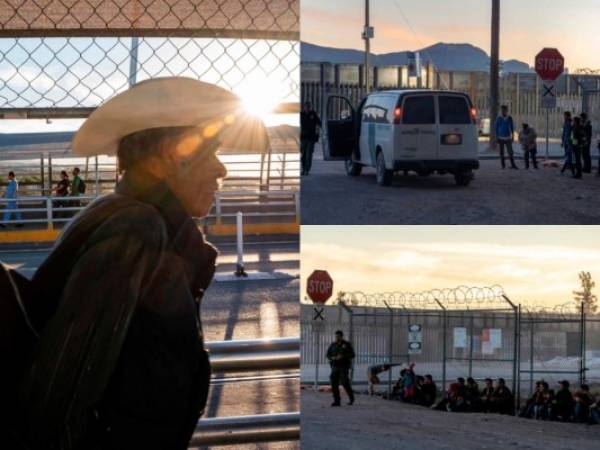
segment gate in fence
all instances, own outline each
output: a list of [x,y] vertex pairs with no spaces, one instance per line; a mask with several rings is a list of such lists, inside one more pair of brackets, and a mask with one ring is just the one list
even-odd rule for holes
[[458,377],[472,377],[476,380],[504,378],[515,395],[516,405],[531,394],[534,380],[542,378],[553,384],[565,378],[574,382],[600,382],[600,317],[591,314],[567,313],[564,307],[555,310],[523,309],[511,301],[499,286],[488,288],[460,288],[417,293],[391,293],[368,295],[361,293],[346,293],[333,304],[324,308],[325,322],[314,328],[308,305],[303,305],[301,319],[302,335],[301,362],[303,383],[327,383],[328,368],[324,355],[336,329],[341,329],[353,344],[356,352],[352,373],[354,384],[360,386],[367,382],[367,370],[370,365],[389,363],[400,364],[387,373],[382,381],[390,391],[402,368],[414,362],[416,372],[421,375],[430,374],[443,390]]

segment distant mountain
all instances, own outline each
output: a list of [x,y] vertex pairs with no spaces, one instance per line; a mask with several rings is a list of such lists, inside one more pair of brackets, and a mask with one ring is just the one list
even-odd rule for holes
[[[440,70],[489,71],[490,56],[483,50],[470,44],[458,44],[438,43],[416,51],[420,52],[423,63],[430,61]],[[320,46],[308,43],[301,42],[301,62],[328,62],[336,64],[361,64],[364,60],[364,51],[352,49],[342,49]],[[376,66],[389,65],[406,65],[408,61],[407,50],[384,54],[371,54],[371,64]],[[534,72],[526,63],[517,60],[510,60],[503,63],[503,72]]]

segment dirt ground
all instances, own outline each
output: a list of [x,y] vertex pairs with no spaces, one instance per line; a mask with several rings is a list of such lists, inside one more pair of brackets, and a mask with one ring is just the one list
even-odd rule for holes
[[323,162],[320,148],[316,148],[311,174],[302,178],[301,212],[303,225],[322,224],[595,224],[600,223],[600,178],[596,176],[597,164],[594,160],[594,174],[584,174],[584,180],[575,180],[569,175],[561,176],[558,168],[541,168],[537,171],[524,169],[524,161],[517,161],[520,170],[501,170],[499,160],[482,160],[480,169],[475,172],[475,179],[469,187],[457,187],[452,175],[432,175],[428,177],[420,177],[415,174],[408,175],[396,174],[391,187],[381,187],[376,185],[374,168],[364,168],[362,176],[350,177],[345,174],[343,162]]
[[342,398],[342,408],[331,408],[331,393],[315,393],[311,388],[301,391],[301,449],[312,450],[356,450],[373,449],[432,450],[501,450],[512,449],[579,450],[597,450],[600,446],[600,426],[537,421],[508,416],[485,414],[464,414],[435,411],[422,407],[360,395],[353,406],[346,406],[346,398]]

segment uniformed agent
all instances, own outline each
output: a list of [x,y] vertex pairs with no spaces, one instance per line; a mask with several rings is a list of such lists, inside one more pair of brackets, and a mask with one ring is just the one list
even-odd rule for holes
[[334,401],[331,406],[340,406],[340,400],[341,402],[339,387],[341,383],[349,398],[349,405],[354,404],[354,394],[350,383],[349,372],[355,353],[351,343],[343,339],[343,332],[339,330],[335,332],[335,341],[329,347],[327,353],[327,358],[330,362],[331,368],[330,378]]

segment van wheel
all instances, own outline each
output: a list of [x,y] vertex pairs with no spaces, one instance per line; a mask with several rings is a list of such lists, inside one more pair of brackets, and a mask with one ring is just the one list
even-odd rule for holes
[[468,186],[472,180],[473,179],[473,175],[472,171],[468,170],[470,171],[459,172],[455,174],[455,180],[457,185],[460,186]]
[[382,150],[377,154],[376,161],[376,175],[377,183],[381,186],[389,186],[391,183],[393,175],[393,171],[386,169],[384,157]]
[[359,163],[348,158],[345,162],[345,167],[347,175],[352,176],[358,176],[361,174],[362,170],[362,165]]

